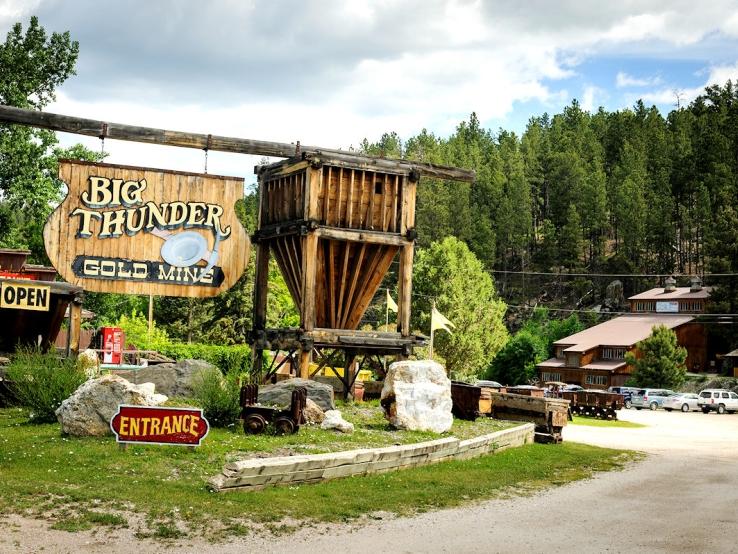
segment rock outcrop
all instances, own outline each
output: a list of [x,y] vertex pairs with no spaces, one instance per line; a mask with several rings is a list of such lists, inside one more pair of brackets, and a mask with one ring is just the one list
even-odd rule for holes
[[193,359],[187,359],[172,363],[166,363],[153,365],[134,371],[121,370],[114,373],[128,380],[143,383],[154,383],[158,393],[171,397],[180,396],[188,397],[193,395],[193,383],[197,375],[204,371],[216,368],[211,364],[203,360]]
[[390,364],[381,395],[381,404],[385,411],[385,416],[393,426],[399,429],[429,431],[440,433],[448,431],[453,423],[451,389],[451,383],[442,366],[431,360],[422,360],[418,361],[401,361]]
[[270,385],[263,386],[259,389],[258,400],[259,404],[285,406],[289,406],[291,402],[291,394],[295,387],[305,387],[308,399],[312,400],[324,411],[335,409],[334,400],[334,392],[332,387],[312,380],[308,380],[297,378],[293,378]]
[[113,375],[106,375],[99,378],[90,380],[80,386],[70,397],[63,401],[60,407],[55,411],[63,433],[76,436],[101,436],[112,433],[109,423],[121,404],[148,406],[156,406],[166,402],[167,396],[155,393],[155,385],[151,383],[146,383],[139,385],[134,385],[121,377]]

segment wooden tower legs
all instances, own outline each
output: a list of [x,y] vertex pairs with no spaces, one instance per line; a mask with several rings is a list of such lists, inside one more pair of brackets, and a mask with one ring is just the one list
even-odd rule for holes
[[[252,327],[255,334],[264,333],[266,328],[269,261],[269,245],[267,241],[259,241],[256,246],[255,278],[254,282],[253,303],[253,322]],[[252,351],[252,373],[256,375],[261,375],[263,368],[263,349],[257,348],[255,342]]]
[[[301,315],[301,327],[304,332],[314,331],[316,319],[315,311],[317,258],[318,254],[318,236],[314,233],[309,233],[302,237],[302,290],[300,311]],[[311,362],[312,346],[301,348],[299,358],[299,373],[301,378],[308,379],[310,375],[309,368]]]

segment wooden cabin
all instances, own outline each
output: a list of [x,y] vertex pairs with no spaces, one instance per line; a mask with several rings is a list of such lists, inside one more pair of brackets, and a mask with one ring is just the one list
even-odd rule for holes
[[630,352],[639,357],[637,343],[649,337],[654,326],[664,325],[675,332],[679,345],[687,349],[686,367],[690,371],[704,371],[708,370],[707,349],[707,336],[704,325],[695,321],[694,314],[703,313],[710,294],[710,289],[702,286],[698,279],[693,279],[691,287],[676,287],[673,278],[668,278],[664,288],[654,288],[629,298],[632,314],[620,316],[555,342],[555,357],[537,364],[538,376],[541,381],[558,381],[580,385],[589,389],[605,389],[611,386],[622,386],[634,369],[625,362],[625,355]]

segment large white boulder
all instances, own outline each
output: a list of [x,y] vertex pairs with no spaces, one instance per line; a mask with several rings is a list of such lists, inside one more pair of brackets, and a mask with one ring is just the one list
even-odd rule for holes
[[100,436],[112,433],[109,424],[110,420],[117,411],[120,404],[147,406],[156,406],[166,402],[167,396],[156,394],[154,384],[150,383],[135,385],[119,376],[111,375],[106,375],[99,378],[90,380],[79,387],[70,397],[63,401],[60,407],[55,412],[63,433],[76,436]]
[[401,429],[427,431],[442,433],[448,431],[453,423],[452,409],[451,382],[447,376],[443,366],[431,360],[421,360],[417,361],[401,361],[390,364],[381,394],[381,403],[385,411],[385,416],[393,426]]

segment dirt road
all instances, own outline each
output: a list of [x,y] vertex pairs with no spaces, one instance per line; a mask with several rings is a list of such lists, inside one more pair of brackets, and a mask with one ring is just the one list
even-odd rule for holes
[[[650,454],[646,460],[623,471],[599,475],[593,479],[550,490],[528,497],[499,500],[407,518],[390,518],[359,527],[353,525],[320,530],[310,529],[275,539],[248,538],[229,544],[201,544],[179,545],[174,551],[206,553],[245,552],[331,552],[517,552],[702,552],[738,552],[738,415],[688,414],[629,410],[622,412],[621,419],[643,423],[648,427],[635,429],[570,426],[565,429],[565,440],[646,451]],[[162,544],[136,542],[129,539],[95,539],[85,533],[71,534],[46,530],[43,522],[24,522],[33,527],[18,546],[35,552],[45,545],[45,552],[153,552],[161,550]],[[11,546],[0,535],[0,551]]]

